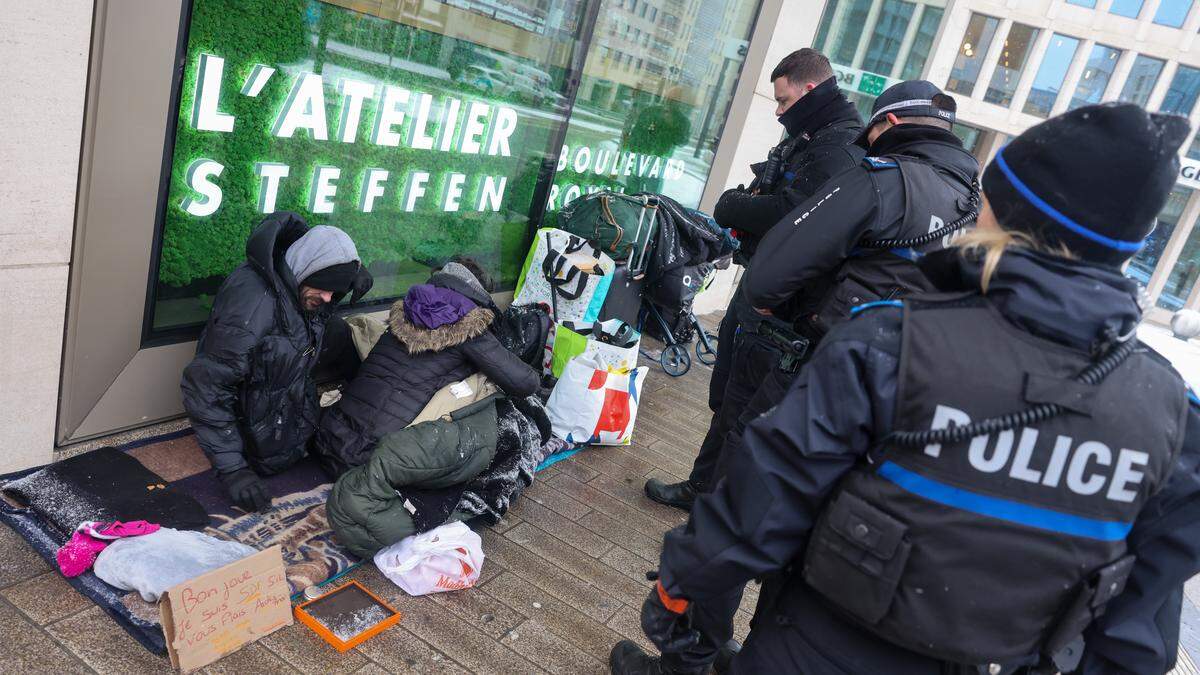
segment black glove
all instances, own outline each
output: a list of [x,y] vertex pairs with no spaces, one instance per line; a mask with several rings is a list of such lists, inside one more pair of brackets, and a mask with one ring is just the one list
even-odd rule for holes
[[247,512],[256,511],[261,511],[270,506],[271,502],[270,496],[264,484],[253,470],[244,467],[229,473],[217,474],[235,505]]
[[362,297],[370,291],[373,286],[373,278],[367,269],[365,265],[360,265],[359,269],[351,285],[352,291],[350,299],[351,304],[358,302]]
[[669,598],[660,582],[656,583],[643,605],[641,615],[641,624],[644,632],[650,641],[656,645],[662,654],[672,654],[684,652],[699,642],[700,634],[691,627],[691,605],[685,600]]

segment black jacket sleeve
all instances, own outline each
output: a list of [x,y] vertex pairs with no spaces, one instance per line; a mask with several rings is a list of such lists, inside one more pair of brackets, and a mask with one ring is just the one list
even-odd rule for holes
[[851,253],[858,241],[875,226],[878,215],[877,191],[870,171],[863,167],[856,167],[831,179],[814,195],[794,209],[763,238],[741,284],[752,307],[770,309],[786,301],[807,283],[825,276],[837,268]]
[[537,391],[540,377],[532,368],[511,352],[503,347],[502,343],[490,332],[486,332],[462,344],[462,348],[468,359],[487,377],[513,398],[531,395]]
[[184,405],[200,446],[218,473],[228,473],[248,466],[243,454],[244,442],[237,424],[239,391],[242,383],[248,375],[254,350],[266,328],[260,314],[265,304],[266,296],[250,296],[249,305],[238,302],[221,302],[242,294],[232,293],[218,301],[200,342],[196,356],[184,369],[181,384]]
[[713,493],[697,498],[687,524],[666,533],[659,569],[664,588],[671,596],[697,600],[723,596],[751,579],[782,568],[800,555],[817,516],[832,489],[859,460],[876,436],[891,430],[899,362],[900,310],[881,307],[830,331],[781,404],[749,426],[743,437],[743,458],[734,464]]
[[820,147],[807,152],[796,170],[795,176],[791,182],[776,193],[764,195],[754,195],[744,190],[727,190],[718,201],[714,210],[714,218],[720,226],[762,237],[791,211],[815,194],[831,178],[857,165],[857,159],[840,144]]
[[1077,672],[1089,674],[1128,673],[1162,673],[1171,669],[1177,655],[1181,602],[1184,583],[1200,572],[1200,409],[1194,404],[1189,407],[1184,444],[1168,483],[1144,507],[1128,538],[1129,552],[1138,557],[1125,590],[1108,604],[1106,611],[1086,632],[1084,658]]

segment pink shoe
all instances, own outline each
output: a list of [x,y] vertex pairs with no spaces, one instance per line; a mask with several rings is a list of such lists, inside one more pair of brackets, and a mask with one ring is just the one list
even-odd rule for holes
[[107,541],[96,539],[84,531],[77,530],[73,535],[70,541],[59,549],[56,554],[56,558],[63,575],[69,578],[79,576],[91,568],[101,551],[109,545]]
[[79,529],[87,532],[93,537],[106,540],[113,540],[127,537],[140,536],[153,533],[160,529],[160,525],[143,520],[124,522],[116,521],[111,523],[91,522],[82,524]]

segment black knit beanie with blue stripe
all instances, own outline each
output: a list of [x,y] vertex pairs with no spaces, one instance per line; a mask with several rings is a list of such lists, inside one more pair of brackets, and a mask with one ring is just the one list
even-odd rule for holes
[[1113,103],[1081,107],[1031,127],[1001,149],[982,175],[982,188],[1002,228],[1027,232],[1049,246],[1062,244],[1083,260],[1117,267],[1140,250],[1176,182],[1180,166],[1177,153],[1190,131],[1185,117],[1148,112],[1137,105]]

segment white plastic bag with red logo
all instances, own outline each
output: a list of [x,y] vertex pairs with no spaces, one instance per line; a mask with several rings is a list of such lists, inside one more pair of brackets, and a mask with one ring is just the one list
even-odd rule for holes
[[649,369],[644,366],[621,372],[611,372],[593,355],[583,354],[567,362],[547,404],[547,409],[554,435],[573,444],[582,443],[597,445],[626,445],[630,444],[643,384]]
[[410,595],[415,596],[471,588],[478,581],[484,559],[480,537],[463,523],[458,521],[440,526],[423,534],[413,535],[381,550],[374,556],[374,563],[386,577]]

